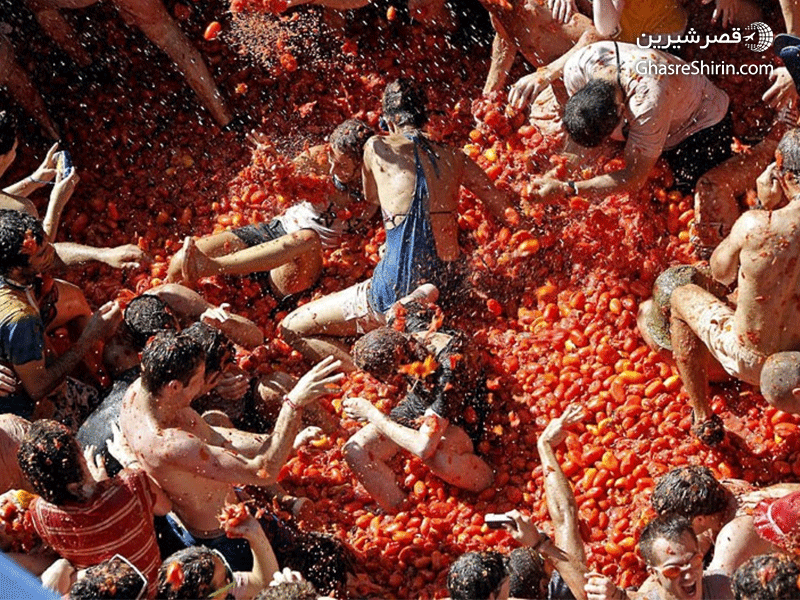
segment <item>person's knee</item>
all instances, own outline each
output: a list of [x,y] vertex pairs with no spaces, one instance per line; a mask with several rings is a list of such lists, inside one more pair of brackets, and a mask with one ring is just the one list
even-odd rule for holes
[[300,313],[301,308],[292,312],[282,319],[279,325],[279,330],[284,340],[291,345],[293,345],[301,340],[307,328],[305,324],[305,320]]
[[349,467],[353,470],[357,470],[357,467],[364,464],[364,459],[367,453],[363,444],[358,440],[351,438],[344,445],[342,450],[343,456]]
[[782,352],[771,355],[766,360],[760,376],[760,388],[763,396],[769,404],[782,411],[792,413],[800,413],[800,352]]

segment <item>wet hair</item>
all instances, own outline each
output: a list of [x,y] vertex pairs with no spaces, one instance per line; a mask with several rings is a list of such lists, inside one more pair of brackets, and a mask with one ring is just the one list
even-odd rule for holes
[[11,151],[17,138],[17,122],[15,116],[9,110],[0,110],[0,155],[4,155]]
[[673,513],[668,513],[657,517],[648,523],[642,531],[639,542],[639,550],[642,557],[648,566],[655,566],[657,559],[654,552],[653,547],[655,543],[658,539],[664,539],[670,542],[680,542],[685,533],[689,533],[691,537],[696,540],[696,535],[693,530],[690,520],[683,516]]
[[[213,581],[215,570],[214,553],[208,548],[204,546],[191,546],[174,553],[164,560],[158,572],[157,591],[157,598],[167,600],[207,598],[216,591],[213,587]],[[176,568],[181,568],[183,575],[181,583],[177,586],[172,583],[169,578],[170,571]]]
[[184,385],[188,384],[198,367],[204,360],[204,353],[201,345],[196,341],[188,336],[170,331],[165,331],[159,333],[149,341],[142,353],[141,368],[141,380],[145,390],[151,393],[157,393],[171,381],[176,380]]
[[381,327],[369,332],[357,340],[352,349],[353,360],[356,365],[376,378],[383,381],[397,374],[397,368],[403,355],[409,348],[410,344],[406,335],[390,327]]
[[33,423],[17,449],[17,458],[22,472],[31,484],[33,491],[47,501],[59,507],[82,498],[67,489],[68,484],[82,484],[84,480],[84,472],[82,466],[82,451],[72,431],[64,425],[52,420],[40,420]]
[[738,568],[735,572],[732,579],[732,586],[735,600],[794,600],[800,597],[800,565],[789,556],[782,554],[767,554],[753,557]]
[[397,317],[396,315],[402,313],[404,322],[404,331],[411,333],[427,332],[433,320],[436,315],[436,311],[432,305],[425,305],[416,301],[410,301],[402,305],[396,314],[391,317],[387,323],[389,327],[393,327]]
[[[205,354],[205,369],[206,375],[218,373],[222,372],[230,363],[235,352],[233,344],[223,332],[202,322],[196,322],[182,331],[182,334],[196,341],[202,348]],[[222,361],[226,361],[224,365]]]
[[309,582],[305,580],[299,581],[285,582],[275,585],[271,585],[265,588],[256,596],[254,600],[317,600],[319,595],[315,587]]
[[160,298],[152,294],[143,294],[132,299],[124,311],[124,322],[130,333],[132,343],[138,348],[143,348],[150,337],[164,330],[174,330],[176,325],[174,316],[169,312],[168,305]]
[[571,139],[578,144],[585,147],[595,147],[600,145],[614,130],[619,122],[618,107],[616,97],[617,85],[603,79],[592,79],[567,100],[565,107],[563,119],[564,125]]
[[0,209],[0,275],[7,275],[15,268],[29,266],[29,254],[23,250],[27,232],[31,233],[37,244],[41,245],[45,238],[41,221],[30,215],[15,210],[5,209]]
[[447,588],[452,600],[484,600],[497,591],[507,575],[505,557],[497,552],[469,552],[459,557],[450,567],[447,580]]
[[524,547],[515,549],[508,555],[507,568],[510,579],[509,597],[518,598],[527,598],[535,600],[541,597],[539,591],[543,582],[547,584],[549,578],[546,572],[543,557],[538,553]]
[[725,509],[727,505],[727,490],[716,480],[709,468],[702,466],[685,466],[673,469],[661,477],[656,484],[652,494],[651,501],[653,507],[658,514],[675,513],[690,519],[700,516],[712,515]]
[[426,108],[427,99],[424,89],[409,78],[401,78],[387,85],[384,92],[382,103],[383,113],[386,118],[391,119],[397,126],[412,125],[417,128],[423,127],[428,120]]
[[792,128],[785,133],[779,142],[776,149],[776,156],[781,155],[780,164],[780,168],[781,172],[790,172],[796,175],[800,176],[800,128]]
[[800,352],[791,351],[777,353],[768,357],[761,372],[760,381],[760,391],[768,403],[785,412],[796,412],[798,400],[794,398],[793,389],[800,387]]
[[331,147],[344,154],[360,161],[363,159],[363,153],[364,147],[368,139],[374,135],[374,131],[365,123],[358,119],[348,119],[342,123],[332,132],[329,142]]
[[87,569],[82,578],[72,585],[69,594],[70,600],[123,600],[139,597],[144,583],[139,573],[127,563],[118,557],[113,557]]

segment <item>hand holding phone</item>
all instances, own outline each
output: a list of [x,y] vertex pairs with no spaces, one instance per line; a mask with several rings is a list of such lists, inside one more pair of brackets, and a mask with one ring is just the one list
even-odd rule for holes
[[484,515],[484,522],[489,528],[498,529],[508,525],[513,526],[514,530],[516,527],[516,523],[513,518],[503,513],[488,513]]
[[65,179],[71,174],[73,167],[70,154],[67,150],[57,151],[55,155],[56,163],[56,167],[58,174],[61,179]]

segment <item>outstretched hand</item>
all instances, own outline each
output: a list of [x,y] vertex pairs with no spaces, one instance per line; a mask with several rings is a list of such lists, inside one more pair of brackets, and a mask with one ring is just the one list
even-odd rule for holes
[[94,480],[99,482],[109,478],[105,467],[105,460],[102,454],[97,453],[97,449],[95,445],[89,445],[84,448],[83,453],[89,471]]
[[55,154],[59,148],[59,143],[55,142],[50,148],[41,164],[30,176],[30,179],[41,182],[51,182],[56,176]]
[[371,420],[370,417],[373,411],[377,410],[375,406],[365,399],[358,397],[351,397],[345,399],[342,404],[344,413],[349,417],[356,420],[367,421]]
[[521,78],[511,86],[508,96],[508,103],[513,107],[519,110],[523,109],[530,104],[550,85],[551,81],[549,74],[546,70],[542,69]]
[[566,428],[581,421],[586,416],[583,407],[578,404],[571,404],[565,410],[563,414],[559,417],[551,420],[545,428],[540,437],[541,441],[545,442],[554,447],[563,442],[567,435]]
[[341,361],[336,360],[332,355],[324,359],[303,375],[294,387],[287,395],[288,399],[298,407],[306,406],[311,402],[324,395],[335,393],[339,390],[338,384],[344,377],[344,373],[335,373],[341,366]]

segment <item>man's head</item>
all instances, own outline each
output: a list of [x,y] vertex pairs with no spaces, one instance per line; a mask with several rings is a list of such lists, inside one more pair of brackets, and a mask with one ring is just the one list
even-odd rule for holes
[[357,366],[370,374],[377,379],[384,381],[397,374],[399,365],[409,356],[409,341],[406,335],[394,329],[387,327],[381,327],[369,332],[357,340],[352,349],[353,360]]
[[382,103],[384,118],[398,126],[410,125],[416,128],[422,128],[427,121],[426,105],[427,99],[424,89],[411,79],[401,78],[387,85],[384,92]]
[[332,133],[329,140],[331,151],[331,175],[337,178],[340,182],[347,183],[358,178],[363,160],[364,146],[369,138],[374,135],[373,130],[365,123],[358,119],[348,119],[339,125]]
[[82,452],[73,432],[64,425],[52,420],[40,420],[33,423],[18,448],[17,457],[21,470],[32,486],[33,491],[50,503],[59,506],[79,500],[81,487],[85,483],[87,472]]
[[116,555],[115,556],[87,569],[81,578],[70,588],[69,599],[74,600],[124,600],[146,598],[148,583],[146,578],[126,559]]
[[695,531],[698,535],[707,528],[703,518],[710,517],[720,514],[727,508],[728,496],[727,491],[706,466],[685,466],[673,469],[660,478],[656,484],[651,497],[651,503],[658,514],[675,513],[691,520]]
[[18,278],[23,274],[23,279],[32,274],[42,273],[51,267],[55,256],[54,248],[45,237],[41,221],[27,214],[14,210],[0,209],[0,275]]
[[205,356],[202,346],[192,338],[172,331],[165,331],[158,334],[148,342],[142,354],[141,369],[141,381],[144,389],[154,395],[159,395],[169,388],[170,393],[180,392],[192,399],[203,388],[205,372],[204,366]]
[[800,565],[787,555],[781,554],[768,554],[753,557],[739,567],[733,575],[732,584],[735,600],[794,600],[800,597]]
[[545,568],[545,563],[541,555],[528,548],[516,548],[508,555],[507,568],[509,575],[509,596],[513,598],[528,598],[533,600],[547,597],[547,591],[549,576]]
[[642,532],[639,543],[639,550],[647,566],[648,572],[655,577],[659,585],[665,592],[678,600],[702,600],[703,557],[699,550],[698,542],[689,520],[676,514],[665,514],[657,517],[646,526]]
[[508,574],[506,568],[506,559],[502,554],[495,552],[469,552],[459,557],[451,566],[448,574],[447,587],[452,600],[484,600],[508,598],[509,594]]
[[202,322],[196,322],[182,331],[182,335],[189,337],[200,345],[205,355],[205,375],[208,386],[213,386],[222,374],[232,362],[235,350],[232,343],[223,332]]
[[193,546],[174,553],[163,562],[159,570],[157,597],[167,600],[209,598],[213,597],[219,600],[233,598],[233,594],[230,591],[234,580],[232,570],[220,553],[201,546]]
[[793,128],[786,132],[779,142],[775,152],[775,161],[779,178],[785,194],[790,199],[800,193],[800,128]]
[[564,125],[571,139],[576,143],[585,147],[598,147],[614,130],[620,121],[620,104],[618,94],[619,88],[616,84],[604,79],[592,79],[567,100],[565,107],[563,119]]
[[772,406],[789,413],[800,413],[800,352],[790,351],[777,353],[770,356],[766,360],[760,376],[760,387],[762,395]]
[[256,596],[255,600],[316,600],[320,597],[314,585],[304,579],[300,581],[285,581],[276,585],[272,584],[265,588]]
[[17,126],[15,117],[9,110],[2,110],[0,113],[0,175],[2,175],[13,162],[16,158],[17,136]]
[[124,322],[130,334],[131,341],[136,348],[140,349],[144,347],[150,337],[164,330],[178,330],[178,324],[176,318],[170,311],[166,303],[157,296],[150,294],[143,294],[132,299],[124,311]]

